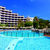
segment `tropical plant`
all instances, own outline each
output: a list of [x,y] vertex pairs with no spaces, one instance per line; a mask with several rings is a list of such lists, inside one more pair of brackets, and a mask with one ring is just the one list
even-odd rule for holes
[[46,27],[45,23],[39,23],[39,28],[41,29],[46,28]]
[[22,27],[20,26],[22,25],[18,24],[18,28]]
[[5,27],[7,25],[3,24],[0,23],[1,28],[2,27]]
[[33,27],[36,28],[38,28],[39,23],[36,21],[33,22]]
[[33,22],[31,21],[26,21],[25,23],[25,27],[30,26],[34,25],[33,24]]
[[11,22],[10,27],[12,27],[13,26]]
[[33,22],[33,26],[34,28],[38,28],[39,24],[39,18],[38,20],[37,16],[35,16]]
[[50,24],[49,23],[48,28],[50,28]]
[[38,21],[38,18],[39,17],[35,16],[33,21]]
[[5,24],[7,28],[9,26],[7,22],[6,24]]
[[48,26],[49,22],[49,20],[39,19],[39,28],[46,28]]
[[20,18],[18,21],[18,28],[23,27],[24,27],[24,20],[23,22]]

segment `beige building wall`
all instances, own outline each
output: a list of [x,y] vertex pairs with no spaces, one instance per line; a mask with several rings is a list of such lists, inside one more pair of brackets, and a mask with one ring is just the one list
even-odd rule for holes
[[33,21],[35,19],[33,17],[29,17],[29,16],[25,19],[28,21]]
[[12,11],[10,10],[8,10],[4,7],[0,6],[0,23],[2,24],[6,24],[7,22],[10,26],[10,24],[15,25],[13,24],[17,25],[18,23],[19,18],[20,19],[24,21],[26,21],[26,17],[25,19],[24,16],[19,16],[18,13],[12,13]]

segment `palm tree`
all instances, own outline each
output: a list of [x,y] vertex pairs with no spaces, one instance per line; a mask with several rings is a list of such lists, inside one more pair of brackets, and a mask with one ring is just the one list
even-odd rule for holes
[[33,26],[34,28],[38,28],[39,22],[38,18],[36,17],[38,16],[35,16],[33,22]]
[[34,21],[39,21],[37,16],[35,16],[34,19]]

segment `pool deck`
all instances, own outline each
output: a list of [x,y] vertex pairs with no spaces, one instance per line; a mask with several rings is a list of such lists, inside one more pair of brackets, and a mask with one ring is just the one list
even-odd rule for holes
[[0,30],[1,31],[12,31],[10,30]]
[[4,30],[0,30],[1,31],[6,31]]
[[50,37],[50,35],[43,35],[49,37]]

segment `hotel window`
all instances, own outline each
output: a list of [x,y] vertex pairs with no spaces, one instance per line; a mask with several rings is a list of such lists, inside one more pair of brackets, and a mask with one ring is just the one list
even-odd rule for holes
[[16,21],[18,21],[17,19]]
[[10,22],[12,21],[7,21]]
[[2,10],[5,10],[5,8],[2,8]]
[[20,18],[19,16],[18,18]]
[[17,18],[19,17],[14,17]]
[[15,20],[17,20],[16,18]]
[[6,13],[2,13],[0,14],[4,14]]
[[2,12],[4,12],[3,10]]
[[11,13],[10,11],[9,13]]
[[5,20],[8,20],[6,17]]
[[7,19],[6,17],[5,19]]
[[14,16],[14,14],[11,15]]
[[13,16],[12,18],[14,18]]
[[24,20],[26,20],[25,18]]
[[4,15],[1,15],[1,17],[4,17]]
[[14,20],[13,18],[12,20]]
[[6,15],[5,17],[7,17]]
[[17,25],[17,23],[14,24]]
[[12,22],[14,22],[13,20]]
[[0,18],[3,19],[5,18]]
[[9,20],[11,20],[10,18]]
[[7,22],[6,20],[5,22]]
[[9,16],[10,20],[12,17]]
[[9,18],[11,17],[10,15]]
[[16,14],[15,16],[17,16]]
[[5,20],[0,20],[3,21]]
[[21,18],[23,18],[22,16]]

